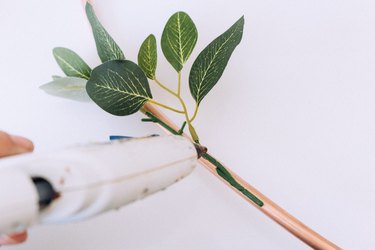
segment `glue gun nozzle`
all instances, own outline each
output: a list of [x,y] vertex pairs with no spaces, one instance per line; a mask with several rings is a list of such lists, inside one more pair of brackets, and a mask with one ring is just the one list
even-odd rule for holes
[[33,177],[32,180],[35,185],[39,198],[39,206],[40,210],[42,210],[47,207],[52,203],[52,201],[60,197],[60,194],[55,191],[53,187],[46,179],[39,177]]
[[196,148],[198,159],[202,157],[203,154],[207,153],[208,150],[207,147],[201,145],[196,143],[194,143],[195,148]]

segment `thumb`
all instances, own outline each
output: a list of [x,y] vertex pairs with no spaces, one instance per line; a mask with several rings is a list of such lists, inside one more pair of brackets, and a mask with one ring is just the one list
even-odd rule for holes
[[23,137],[19,136],[12,136],[4,132],[0,132],[0,157],[8,156],[33,151],[34,147],[33,143],[29,140]]
[[27,232],[24,232],[15,234],[11,235],[8,235],[0,236],[0,245],[7,245],[18,244],[23,242],[26,241],[27,237]]
[[18,148],[18,149],[22,151],[19,153],[25,152],[29,152],[33,151],[34,147],[33,143],[28,139],[24,137],[18,136],[11,136],[11,138],[14,143]]

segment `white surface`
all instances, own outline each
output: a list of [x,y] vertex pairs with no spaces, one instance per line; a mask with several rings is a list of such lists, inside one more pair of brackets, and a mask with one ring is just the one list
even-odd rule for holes
[[[209,42],[244,14],[246,19],[245,32],[241,45],[237,48],[221,81],[203,102],[196,125],[203,143],[241,176],[287,210],[320,233],[346,249],[372,249],[374,245],[375,212],[375,131],[375,3],[371,1],[247,1],[243,0],[219,1],[146,1],[96,0],[96,6],[101,20],[122,47],[127,57],[134,60],[141,42],[151,31],[159,37],[166,21],[176,10],[184,10],[189,13],[197,25],[200,35],[193,57]],[[112,117],[91,104],[82,104],[47,96],[38,89],[39,85],[49,81],[52,74],[61,74],[50,50],[56,46],[66,46],[76,51],[93,66],[98,63],[92,38],[79,1],[40,1],[3,1],[0,11],[1,86],[0,99],[1,129],[30,137],[35,142],[37,151],[47,151],[75,143],[107,139],[108,134],[142,135],[160,132],[156,125],[139,123],[140,114],[127,117]],[[147,199],[93,220],[72,225],[43,227],[31,229],[28,243],[11,249],[100,249],[307,249],[304,245],[234,194],[202,168],[198,168],[190,177],[165,191]],[[175,79],[173,72],[159,53],[159,75],[162,80]],[[170,98],[154,87],[155,96]],[[184,94],[189,97],[188,89],[184,87]]]

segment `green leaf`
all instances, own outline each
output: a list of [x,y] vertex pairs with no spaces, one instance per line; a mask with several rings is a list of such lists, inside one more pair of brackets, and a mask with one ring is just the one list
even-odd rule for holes
[[104,28],[101,24],[96,16],[92,6],[88,1],[86,4],[86,13],[89,21],[91,25],[98,53],[99,56],[102,62],[113,60],[121,60],[125,59],[123,52],[117,44]]
[[155,75],[157,63],[157,48],[155,36],[151,34],[145,40],[142,44],[139,51],[138,56],[138,64],[143,70],[148,78],[153,79],[155,79]]
[[136,112],[152,97],[147,78],[142,69],[136,64],[127,60],[113,60],[104,63],[93,70],[90,79],[87,83],[86,88],[87,92],[92,100],[104,110],[114,115],[121,116],[129,115]]
[[58,64],[63,71],[67,76],[84,78],[85,79],[89,79],[91,72],[91,68],[84,62],[82,58],[73,51],[69,49],[60,47],[58,47],[53,49],[53,54]]
[[161,47],[164,54],[166,58],[178,73],[181,71],[185,62],[187,61],[193,50],[197,41],[198,33],[195,25],[190,17],[186,13],[182,12],[178,12],[171,16],[166,25],[163,32],[161,42]]
[[189,77],[189,83],[190,91],[193,97],[199,105],[202,100],[215,85],[221,77],[230,58],[235,48],[240,42],[242,38],[244,23],[244,17],[241,17],[238,21],[225,32],[208,45],[198,56],[191,69]]
[[54,75],[52,75],[52,79],[55,80],[62,78],[64,78],[62,76]]
[[92,101],[91,100],[87,93],[85,88],[87,81],[86,79],[75,77],[65,77],[61,78],[58,78],[53,81],[39,87],[47,93],[51,95],[68,99],[77,101],[86,102]]

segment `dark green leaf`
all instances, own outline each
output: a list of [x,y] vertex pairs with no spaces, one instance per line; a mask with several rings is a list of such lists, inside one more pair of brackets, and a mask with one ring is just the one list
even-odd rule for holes
[[58,47],[53,49],[53,54],[56,60],[60,67],[67,76],[84,78],[85,79],[89,79],[91,72],[91,68],[84,62],[82,58],[73,51],[69,49],[61,47]]
[[162,36],[161,43],[161,47],[164,54],[169,63],[174,67],[177,72],[181,71],[183,67],[183,64],[187,61],[193,50],[197,41],[198,35],[196,27],[192,20],[186,13],[182,12],[177,12],[169,19],[164,29]]
[[117,44],[104,28],[101,24],[96,16],[92,6],[88,1],[86,4],[86,13],[89,21],[91,25],[97,48],[98,54],[102,62],[113,60],[121,60],[125,59],[123,52]]
[[145,40],[142,44],[139,51],[138,56],[138,64],[143,70],[147,76],[147,77],[151,79],[155,79],[155,75],[157,63],[157,52],[156,41],[155,36],[151,34]]
[[90,79],[87,83],[86,88],[87,92],[92,100],[104,110],[114,115],[123,116],[132,114],[136,112],[152,97],[147,78],[142,69],[136,64],[127,60],[113,60],[104,63],[93,70]]
[[47,93],[51,95],[68,99],[77,101],[86,102],[92,101],[91,100],[87,93],[85,88],[88,81],[82,78],[74,77],[60,77],[51,82],[50,82],[39,87]]
[[242,38],[244,23],[244,17],[241,17],[238,21],[225,32],[208,45],[198,56],[193,65],[190,72],[189,81],[190,91],[193,97],[199,105],[202,100],[218,81],[222,75],[229,60],[235,48],[240,42]]

